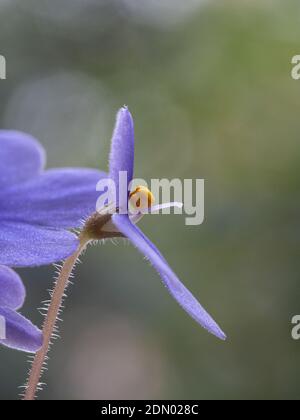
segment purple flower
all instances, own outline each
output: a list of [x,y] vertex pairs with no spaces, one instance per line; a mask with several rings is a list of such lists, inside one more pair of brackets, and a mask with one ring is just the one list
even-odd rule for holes
[[82,218],[94,211],[96,198],[96,183],[103,174],[97,170],[64,168],[44,171],[45,152],[38,142],[30,136],[20,132],[0,130],[0,311],[1,328],[5,328],[6,338],[1,338],[0,343],[10,347],[29,352],[36,352],[42,345],[42,333],[26,319],[16,312],[23,304],[25,297],[25,290],[20,278],[15,272],[6,266],[31,266],[47,264],[61,260],[74,253],[79,244],[77,236],[68,229],[81,227]]
[[[186,312],[203,327],[213,334],[221,339],[226,339],[225,335],[221,329],[190,292],[181,282],[160,252],[135,224],[140,219],[143,214],[142,210],[137,214],[122,214],[125,206],[128,210],[129,189],[129,185],[133,178],[134,168],[134,127],[132,117],[128,109],[125,107],[118,112],[115,129],[113,134],[110,157],[110,169],[109,178],[114,181],[117,192],[117,197],[124,197],[114,203],[109,203],[109,207],[116,208],[117,212],[108,219],[105,224],[99,219],[102,224],[99,236],[101,239],[101,234],[109,236],[123,236],[129,239],[134,246],[148,259],[160,276],[167,289],[173,297]],[[140,187],[142,195],[149,203],[150,208],[146,209],[148,213],[163,208],[180,205],[179,203],[169,203],[152,207],[152,196],[151,192],[143,187]],[[95,223],[97,216],[92,218],[87,222],[84,234],[90,235],[91,239],[96,239],[98,234],[92,231],[99,230],[99,225],[95,230]],[[120,172],[127,172],[127,185],[119,185],[119,176]],[[105,207],[102,212],[105,216]],[[136,189],[131,195],[135,193]]]
[[73,253],[78,247],[78,237],[68,229],[80,227],[82,219],[94,211],[97,197],[95,186],[97,182],[104,174],[96,170],[90,169],[75,169],[69,168],[44,170],[45,162],[45,152],[38,142],[30,136],[20,132],[0,130],[0,264],[11,266],[29,266],[44,265],[64,259]]
[[[73,270],[79,257],[90,242],[108,238],[121,237],[128,238],[132,243],[152,264],[160,276],[164,284],[170,293],[183,309],[203,327],[219,338],[225,340],[225,334],[184,285],[180,281],[159,251],[143,233],[135,225],[144,214],[168,207],[182,205],[181,203],[169,203],[153,206],[154,198],[151,192],[146,188],[141,186],[131,191],[134,169],[134,130],[132,117],[127,108],[122,108],[118,114],[113,136],[110,156],[109,175],[101,174],[103,179],[97,184],[97,188],[103,192],[97,200],[96,212],[91,212],[79,234],[79,243],[75,252],[63,264],[54,288],[43,328],[43,345],[34,358],[31,371],[26,385],[25,400],[31,400],[35,398],[42,373],[42,369],[48,354],[52,334],[56,329],[56,325],[62,302]],[[69,210],[71,215],[75,213],[75,221],[83,217],[89,206],[82,207],[82,196],[78,201],[78,206],[73,209],[71,199]],[[34,227],[37,221],[43,222],[44,228],[48,226],[48,214],[40,210],[41,206],[37,206],[38,210],[32,222]],[[70,226],[69,215],[65,214],[62,218],[65,223],[57,223],[57,215],[50,221],[58,228]],[[36,180],[33,188],[25,188],[31,202],[36,202],[32,197],[32,190],[36,189],[43,197],[43,189],[36,188]],[[131,211],[132,198],[135,205],[135,211]],[[30,219],[30,214],[26,214],[26,220]],[[124,178],[122,173],[126,173],[126,181]],[[61,234],[65,234],[65,230],[60,230]],[[47,206],[49,200],[45,199]],[[41,200],[37,195],[36,200]],[[21,211],[21,215],[25,212]]]
[[0,266],[0,343],[12,348],[28,352],[36,352],[42,345],[42,335],[41,331],[25,318],[16,311],[23,305],[25,297],[25,289],[19,275],[11,269],[5,266]]

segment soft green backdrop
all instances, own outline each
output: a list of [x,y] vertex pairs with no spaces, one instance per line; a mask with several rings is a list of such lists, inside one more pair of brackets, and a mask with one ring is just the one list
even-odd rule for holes
[[[24,130],[36,136],[48,150],[48,166],[90,166],[106,169],[110,138],[116,110],[125,103],[129,105],[136,123],[136,176],[147,178],[206,178],[206,221],[201,227],[186,227],[182,216],[154,216],[143,219],[141,226],[162,251],[176,272],[227,332],[229,339],[223,344],[197,326],[167,294],[156,274],[131,246],[109,244],[89,249],[78,269],[66,303],[60,339],[52,349],[48,372],[43,379],[48,384],[41,398],[189,399],[299,398],[300,381],[300,342],[291,340],[291,317],[300,313],[300,198],[299,194],[300,138],[300,83],[291,79],[291,56],[300,53],[299,0],[206,1],[88,0],[13,0],[0,2],[0,51],[7,59],[8,79],[0,82],[0,127]],[[0,399],[17,398],[18,386],[24,383],[28,367],[26,355],[0,348]],[[21,271],[29,294],[23,312],[40,325],[43,320],[37,310],[52,284],[52,267]]]

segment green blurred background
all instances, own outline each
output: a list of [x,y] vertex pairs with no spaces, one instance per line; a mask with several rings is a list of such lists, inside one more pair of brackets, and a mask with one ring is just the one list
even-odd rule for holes
[[[39,397],[47,399],[267,399],[298,398],[300,383],[300,343],[291,339],[291,317],[300,313],[299,273],[300,219],[299,172],[300,158],[300,83],[291,78],[291,56],[300,53],[300,4],[298,0],[215,0],[115,0],[1,0],[0,5],[0,53],[7,58],[7,81],[0,81],[0,127],[24,130],[36,136],[48,150],[48,166],[90,166],[106,169],[110,138],[117,109],[126,103],[136,120],[136,176],[146,178],[206,178],[206,219],[202,226],[186,227],[183,216],[150,216],[141,222],[142,229],[159,247],[180,277],[221,325],[230,338],[224,344],[208,334],[186,315],[169,296],[154,271],[131,246],[109,244],[89,249],[77,270],[74,284],[69,291],[60,331],[62,337],[52,349],[47,372],[43,379],[48,385]],[[0,399],[17,398],[18,386],[23,384],[29,367],[26,355],[0,348]],[[28,297],[23,313],[40,325],[43,319],[37,310],[52,284],[53,267],[20,271],[27,287]]]

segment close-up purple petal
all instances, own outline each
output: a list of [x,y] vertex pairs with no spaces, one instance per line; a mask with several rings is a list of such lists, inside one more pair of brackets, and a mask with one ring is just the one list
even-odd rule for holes
[[2,265],[0,265],[0,344],[14,349],[32,353],[37,351],[42,346],[42,332],[23,316],[15,311],[21,308],[24,302],[26,294],[24,286],[21,279],[17,273],[10,268]]
[[6,130],[0,130],[0,183],[1,191],[11,186],[23,183],[39,175],[44,168],[46,159],[45,152],[41,145],[31,136],[22,132]]
[[[134,167],[134,125],[132,117],[127,107],[123,107],[119,111],[116,118],[116,122],[112,138],[110,155],[109,160],[109,176],[114,182],[116,188],[117,206],[122,207],[127,206],[127,200],[128,194],[127,185],[121,186],[119,184],[119,176],[120,172],[126,173],[128,183],[130,183],[133,177]],[[123,203],[117,202],[121,194]],[[126,190],[120,192],[121,187]]]
[[96,187],[97,181],[104,175],[100,171],[82,168],[66,168],[54,170],[43,171],[45,163],[45,153],[38,141],[26,134],[14,131],[0,131],[0,183],[1,187],[0,198],[0,264],[12,266],[27,266],[44,265],[64,259],[73,253],[78,245],[78,240],[75,234],[71,233],[67,229],[80,227],[83,219],[95,209],[97,196]]
[[160,276],[164,284],[172,296],[189,315],[204,328],[214,335],[223,340],[226,339],[226,336],[217,324],[199,303],[191,293],[181,282],[169,266],[165,259],[158,250],[142,232],[138,227],[131,223],[127,215],[113,215],[113,222],[121,233],[130,240],[133,245],[137,248],[140,253],[146,257],[156,270]]
[[17,267],[27,267],[41,265],[47,265],[65,258],[74,253],[79,244],[76,235],[66,230],[52,228],[48,226],[40,226],[37,224],[31,224],[19,222],[2,220],[0,223],[0,260],[1,264]]
[[[3,220],[11,220],[24,223],[54,228],[76,228],[80,226],[83,219],[95,211],[95,205],[97,198],[96,185],[100,178],[106,177],[106,174],[94,169],[78,168],[62,168],[44,171],[41,175],[26,183],[17,185],[11,188],[4,190],[5,198],[0,204],[0,218]],[[12,207],[14,210],[13,215],[11,211]]]
[[6,328],[5,326],[6,339],[0,339],[0,343],[10,348],[31,353],[35,353],[42,346],[43,338],[41,331],[36,327],[28,320],[23,316],[10,308],[0,307],[0,315],[5,321]]
[[25,298],[26,293],[25,288],[20,277],[15,271],[8,267],[0,265],[0,306],[5,307],[12,309],[19,309],[23,305]]

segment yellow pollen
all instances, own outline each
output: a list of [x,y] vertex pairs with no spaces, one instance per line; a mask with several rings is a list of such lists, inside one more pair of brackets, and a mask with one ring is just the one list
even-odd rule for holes
[[143,186],[139,186],[132,192],[131,192],[129,196],[130,200],[130,204],[137,209],[146,209],[152,207],[155,201],[154,195],[153,195],[149,189]]

